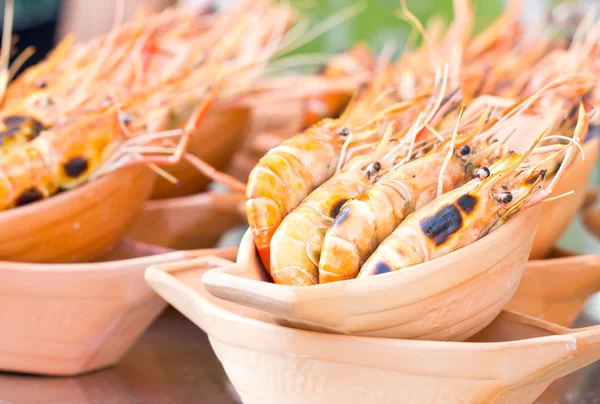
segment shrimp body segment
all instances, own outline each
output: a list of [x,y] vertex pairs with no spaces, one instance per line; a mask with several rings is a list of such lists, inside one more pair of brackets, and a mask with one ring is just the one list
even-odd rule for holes
[[314,191],[294,210],[284,219],[271,240],[271,275],[276,283],[298,286],[313,285],[319,283],[318,274],[318,265],[323,237],[337,215],[342,205],[348,200],[364,192],[372,182],[363,170],[349,170],[336,175]]
[[[490,181],[474,179],[468,183],[441,196],[406,218],[381,244],[366,261],[358,274],[358,278],[398,270],[437,258],[472,243],[484,235],[484,231],[499,219],[503,211],[511,206],[495,199],[492,190],[499,183],[495,180]],[[543,172],[537,172],[530,178],[531,184],[526,181],[521,186],[528,191],[532,190],[543,177]],[[490,167],[492,173],[496,173],[504,161]],[[516,154],[511,154],[507,159],[515,160]],[[516,204],[519,199],[513,198]]]
[[[430,202],[436,197],[438,176],[430,174],[439,172],[445,158],[445,153],[434,153],[406,163],[384,176],[364,193],[345,204],[324,238],[319,264],[319,282],[323,283],[354,278],[367,257],[410,213]],[[466,177],[466,163],[461,158],[453,155],[445,171],[441,173],[444,193],[454,188]]]
[[471,244],[504,223],[512,216],[524,209],[541,202],[548,197],[557,182],[563,174],[575,143],[581,145],[587,135],[589,126],[589,118],[582,104],[572,142],[547,159],[556,160],[562,152],[567,151],[562,166],[546,188],[541,185],[546,175],[546,169],[540,169],[541,164],[537,163],[531,168],[525,161],[543,137],[538,137],[523,154],[511,153],[502,160],[495,163],[490,167],[489,175],[479,176],[466,184],[437,198],[405,219],[365,262],[358,275],[359,278],[398,270],[437,258]]
[[340,153],[348,132],[335,128],[334,121],[326,120],[302,133],[285,140],[262,157],[250,174],[246,190],[246,212],[249,225],[252,230],[255,244],[265,267],[269,268],[271,239],[277,228],[287,214],[299,205],[308,194],[334,174]]

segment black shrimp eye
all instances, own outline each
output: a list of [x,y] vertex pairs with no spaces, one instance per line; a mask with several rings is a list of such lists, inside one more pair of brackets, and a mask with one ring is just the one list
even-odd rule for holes
[[475,174],[475,178],[482,179],[488,178],[490,175],[490,170],[486,167],[482,167],[478,169]]
[[372,175],[376,173],[381,170],[381,165],[379,162],[375,162],[373,163],[367,167],[366,171],[367,175],[368,178],[371,179]]
[[499,198],[500,202],[504,203],[508,203],[512,202],[513,198],[513,195],[509,192],[504,192],[499,195]]
[[346,137],[344,136],[348,136],[350,133],[350,132],[349,128],[345,127],[343,128],[339,131],[339,133],[340,135]]
[[465,156],[469,154],[471,151],[470,147],[467,145],[465,145],[460,148],[459,152],[461,156]]
[[123,124],[128,125],[133,121],[133,119],[130,115],[126,114],[124,116],[123,114],[122,120]]

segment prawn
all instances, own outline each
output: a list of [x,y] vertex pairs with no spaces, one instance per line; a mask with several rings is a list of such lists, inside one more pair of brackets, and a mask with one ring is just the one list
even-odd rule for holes
[[[523,154],[513,153],[490,167],[491,176],[477,178],[458,188],[443,195],[415,212],[401,223],[387,239],[375,250],[362,267],[357,278],[386,273],[415,265],[437,258],[471,244],[504,223],[520,211],[543,201],[550,195],[558,179],[563,175],[566,164],[563,165],[550,184],[544,189],[541,184],[545,177],[546,170],[535,167],[518,170],[545,134],[543,131]],[[579,144],[585,139],[589,125],[589,118],[581,104],[578,122],[573,138],[573,142],[554,155],[554,159],[561,151],[566,151],[565,161],[569,159],[574,145]]]
[[[478,144],[479,150],[468,145],[469,141],[479,132],[489,115],[490,108],[482,114],[476,126],[469,134],[454,141],[462,115],[459,115],[452,138],[446,140],[423,156],[400,165],[383,176],[364,193],[344,204],[324,237],[319,263],[319,283],[323,283],[354,278],[365,260],[386,237],[411,213],[432,201],[439,195],[455,188],[471,178],[474,172],[487,164],[495,145]],[[437,176],[428,173],[440,173]]]
[[[343,158],[344,145],[348,145],[350,141],[367,142],[371,139],[376,140],[376,134],[369,130],[365,131],[350,129],[359,125],[360,118],[351,119],[352,109],[347,109],[338,120],[327,118],[305,131],[286,139],[262,157],[250,173],[246,190],[246,214],[256,247],[265,268],[270,272],[270,243],[273,235],[285,217],[302,202],[302,200],[334,174]],[[394,112],[406,111],[417,104],[417,99],[398,106]]]
[[[218,86],[211,89],[202,102],[197,106],[183,131],[174,131],[156,134],[148,133],[129,139],[124,135],[118,107],[113,105],[82,118],[54,126],[26,144],[0,156],[0,210],[26,205],[47,198],[62,189],[71,189],[86,181],[119,168],[137,164],[160,163],[171,164],[177,161],[191,133],[196,130],[205,117],[216,96]],[[133,154],[138,156],[145,151],[152,153],[156,148],[154,141],[174,135],[181,135],[179,147],[165,150],[174,154],[168,157],[152,155],[144,158],[126,159]],[[110,168],[104,167],[108,164]]]
[[391,147],[391,151],[384,154],[382,151],[391,144],[393,125],[389,125],[377,150],[357,158],[346,165],[343,170],[322,184],[306,197],[298,207],[293,210],[284,218],[271,239],[270,273],[275,283],[299,286],[318,284],[318,262],[323,236],[344,203],[365,191],[373,182],[377,178],[379,173],[393,163],[400,154],[399,145]]
[[[339,172],[316,189],[303,200],[301,204],[284,218],[272,237],[270,263],[271,276],[276,283],[303,286],[319,283],[318,267],[323,239],[327,230],[331,225],[345,202],[365,192],[377,180],[401,160],[410,160],[413,153],[416,140],[425,147],[432,141],[425,136],[424,123],[426,109],[417,118],[415,123],[408,128],[396,133],[392,130],[395,122],[389,123],[381,141],[368,146],[363,150],[363,154],[351,159]],[[442,111],[452,104],[450,100],[442,107]],[[432,117],[438,107],[437,103],[431,112]],[[445,94],[443,88],[439,98]]]

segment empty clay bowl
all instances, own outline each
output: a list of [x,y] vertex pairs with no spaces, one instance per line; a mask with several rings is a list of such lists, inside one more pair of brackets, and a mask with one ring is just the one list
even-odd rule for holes
[[208,292],[217,297],[266,312],[279,324],[296,328],[342,334],[379,337],[431,340],[465,340],[485,327],[497,316],[516,290],[527,261],[541,209],[539,205],[517,215],[498,229],[470,245],[439,258],[405,269],[375,276],[304,287],[281,285],[266,281],[266,273],[259,260],[249,231],[244,235],[236,264],[206,271],[203,280]]
[[156,174],[143,165],[125,168],[76,188],[32,204],[0,212],[0,260],[21,262],[54,263],[88,262],[102,256],[112,249],[130,228],[152,190]]
[[518,290],[505,308],[565,326],[570,326],[580,313],[589,297],[600,290],[600,254],[579,255],[559,250],[553,250],[549,259],[529,261],[522,278]]
[[[209,164],[216,169],[221,171],[226,168],[237,151],[244,142],[250,130],[251,120],[251,114],[249,109],[245,107],[231,109],[223,109],[213,108],[191,139],[186,150],[190,153],[195,155]],[[174,166],[161,166],[179,181],[180,185],[175,185],[161,177],[158,177],[150,199],[163,199],[195,194],[205,190],[210,180],[184,159]]]
[[215,192],[207,192],[194,195],[167,199],[147,201],[128,235],[132,239],[143,242],[177,249],[205,248],[214,247],[224,233],[236,226],[245,223],[245,216],[240,213],[240,208],[244,203],[244,195],[236,192],[221,193]]
[[75,375],[113,365],[121,358],[167,304],[153,292],[143,280],[143,273],[150,265],[215,254],[232,259],[238,249],[183,251],[170,252],[164,248],[132,242],[122,242],[117,250],[110,253],[106,262],[74,264],[40,264],[0,262],[0,329],[2,333],[0,340],[0,370],[51,375]]
[[199,259],[150,267],[144,276],[154,290],[208,334],[210,342],[226,373],[245,404],[361,403],[438,404],[531,404],[553,381],[600,359],[600,327],[572,330],[505,310],[486,328],[467,342],[416,341],[328,334],[293,329],[275,324],[265,313],[215,298],[204,289],[202,278],[207,269],[229,264],[223,259],[206,257]]
[[533,244],[530,259],[540,259],[546,256],[571,223],[583,205],[591,174],[598,159],[600,148],[600,137],[596,137],[584,144],[585,160],[581,160],[578,154],[563,177],[559,180],[552,195],[559,195],[573,190],[575,193],[567,197],[544,204],[542,215]]

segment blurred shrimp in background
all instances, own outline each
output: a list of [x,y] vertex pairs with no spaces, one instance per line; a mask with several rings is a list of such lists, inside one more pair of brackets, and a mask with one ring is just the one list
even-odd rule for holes
[[[130,20],[141,7],[150,13],[156,12],[177,3],[177,0],[23,0],[14,0],[13,41],[13,48],[11,54],[11,63],[28,48],[32,47],[34,51],[25,61],[18,71],[17,75],[27,68],[41,61],[46,55],[64,36],[71,32],[75,33],[78,41],[84,42],[107,33],[115,24]],[[0,21],[4,21],[4,0],[0,0]]]

